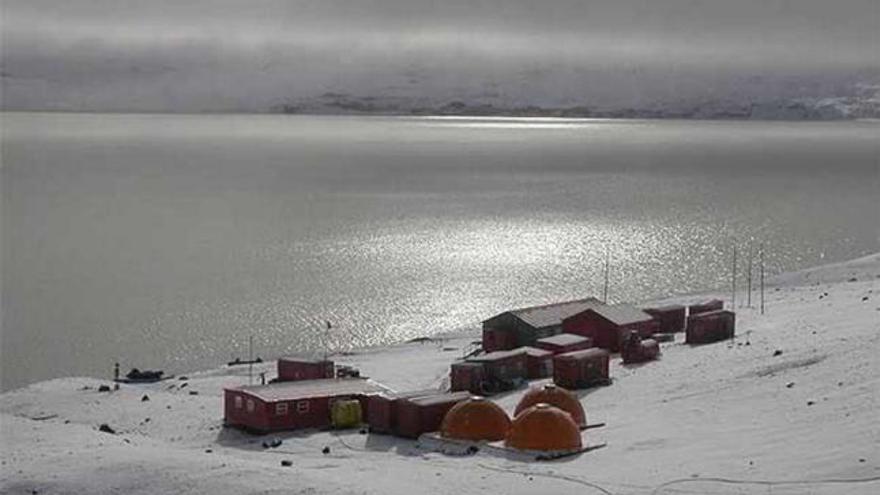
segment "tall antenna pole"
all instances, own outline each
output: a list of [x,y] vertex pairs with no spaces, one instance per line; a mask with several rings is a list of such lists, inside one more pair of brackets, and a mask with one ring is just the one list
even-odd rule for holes
[[753,246],[750,240],[749,247],[748,267],[747,286],[747,302],[746,307],[751,308],[752,283],[753,251]]
[[736,307],[736,285],[737,263],[737,250],[736,245],[734,240],[733,253],[732,280],[731,306],[734,311]]
[[328,358],[329,353],[330,337],[330,330],[332,326],[329,320],[325,320],[326,328],[325,333],[324,360],[326,362]]
[[609,277],[610,251],[610,248],[606,245],[606,255],[604,269],[604,278],[603,301],[606,305],[608,301]]
[[764,294],[764,247],[763,242],[760,247],[760,311],[763,316],[765,311]]
[[249,367],[248,371],[249,381],[249,385],[253,384],[252,376],[253,368],[253,334],[249,338],[249,356],[248,360],[249,362],[248,367]]

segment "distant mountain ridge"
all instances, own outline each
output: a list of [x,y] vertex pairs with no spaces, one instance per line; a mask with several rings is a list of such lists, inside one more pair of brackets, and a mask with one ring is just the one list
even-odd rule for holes
[[588,118],[728,119],[779,120],[843,120],[880,118],[880,84],[858,84],[854,94],[843,96],[735,101],[731,99],[709,99],[698,102],[663,103],[640,106],[621,106],[613,107],[589,104],[567,106],[511,105],[496,95],[456,98],[445,101],[422,97],[373,95],[361,96],[338,92],[326,92],[315,98],[294,99],[273,106],[270,111],[276,113],[331,114],[435,115]]

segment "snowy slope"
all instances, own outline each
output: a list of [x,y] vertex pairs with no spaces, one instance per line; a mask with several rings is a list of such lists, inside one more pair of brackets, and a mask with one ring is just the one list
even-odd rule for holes
[[[763,316],[754,308],[739,308],[737,341],[690,348],[680,342],[664,344],[662,361],[631,367],[613,364],[614,385],[579,393],[591,422],[606,422],[608,426],[585,433],[587,444],[607,442],[608,446],[576,458],[548,463],[527,463],[482,453],[469,457],[452,457],[417,449],[415,442],[353,431],[282,434],[283,446],[264,451],[261,438],[222,428],[221,387],[248,381],[246,368],[206,371],[157,384],[126,386],[112,393],[95,391],[105,381],[91,378],[68,378],[39,383],[0,395],[0,492],[5,493],[297,493],[613,493],[618,494],[671,493],[789,494],[880,493],[880,362],[880,254],[858,260],[787,274],[772,280],[767,293],[767,313]],[[370,349],[336,359],[357,365],[374,379],[400,390],[443,386],[449,363],[467,350],[475,335],[451,335],[444,341]],[[496,399],[511,412],[522,390]],[[114,427],[117,435],[96,431],[101,422]],[[676,299],[685,303],[718,293]],[[262,364],[255,371],[271,370],[272,364]],[[292,460],[292,467],[281,467],[281,459]]]

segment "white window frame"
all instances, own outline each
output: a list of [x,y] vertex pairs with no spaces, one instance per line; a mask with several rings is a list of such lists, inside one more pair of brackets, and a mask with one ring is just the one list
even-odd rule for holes
[[248,413],[253,413],[255,410],[255,404],[253,400],[251,399],[247,399],[246,404],[246,409]]
[[310,410],[310,404],[308,400],[301,400],[296,402],[296,409],[298,414],[305,414],[309,412]]
[[288,414],[288,404],[285,402],[275,403],[275,415],[279,416],[283,416]]
[[242,409],[243,407],[243,400],[241,396],[239,395],[235,395],[234,398],[234,405],[235,409]]

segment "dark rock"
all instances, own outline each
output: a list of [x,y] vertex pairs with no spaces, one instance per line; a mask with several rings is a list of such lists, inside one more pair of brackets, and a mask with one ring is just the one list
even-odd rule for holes
[[852,277],[848,279],[848,282],[857,282],[858,280],[858,278],[856,277]]
[[473,455],[479,452],[479,448],[476,446],[472,445],[468,447],[467,452],[468,455]]
[[148,396],[146,394],[142,396],[141,401],[144,402],[148,401],[150,400]]
[[867,296],[865,296],[860,300],[864,301],[868,301],[869,299],[869,297]]
[[292,465],[292,461],[286,459],[281,461],[281,466],[287,467],[291,467]]
[[795,383],[793,382],[789,382],[786,384],[786,388],[791,388],[793,387]]
[[779,349],[778,349],[774,351],[773,356],[775,357],[779,356],[783,354],[783,351]]
[[211,453],[214,451],[211,449],[205,449],[205,453]]
[[98,392],[109,392],[111,391],[111,387],[108,385],[100,385],[98,389]]
[[866,462],[866,459],[862,458],[861,459],[860,457],[859,462],[862,463]]
[[105,423],[99,426],[98,430],[102,432],[113,434],[116,434],[116,431],[107,424]]
[[326,455],[330,453],[330,449],[329,446],[325,446],[322,450],[322,454]]
[[182,384],[179,387],[179,389],[182,389],[188,386],[188,382],[186,382]]
[[189,390],[189,395],[198,395],[199,393],[198,391],[192,390],[190,392]]
[[180,375],[179,380],[183,381],[188,380],[188,377],[186,376],[181,376]]
[[366,428],[363,428],[359,430],[359,434],[364,435],[366,435],[368,433]]
[[813,400],[807,402],[807,406],[811,406],[815,404],[815,401],[811,401]]

